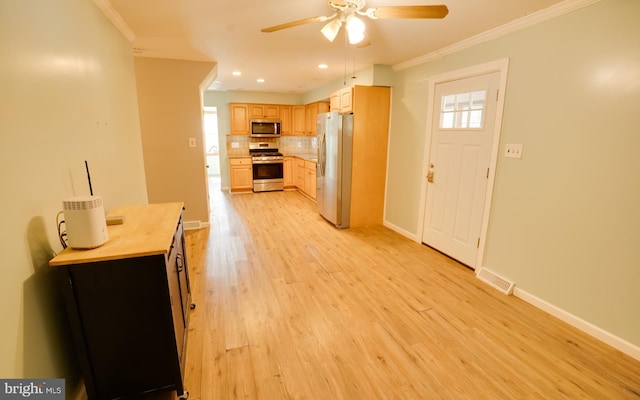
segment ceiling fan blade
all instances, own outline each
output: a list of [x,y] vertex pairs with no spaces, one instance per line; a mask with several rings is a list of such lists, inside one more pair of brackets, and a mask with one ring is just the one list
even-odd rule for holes
[[390,6],[372,7],[372,11],[369,15],[373,18],[387,19],[388,18],[432,18],[436,19],[443,18],[448,14],[448,9],[446,5],[425,5],[421,6]]
[[320,16],[319,17],[315,17],[303,19],[282,24],[266,28],[261,29],[261,32],[273,32],[298,26],[303,25],[308,23],[320,21],[321,22],[327,20],[329,17]]

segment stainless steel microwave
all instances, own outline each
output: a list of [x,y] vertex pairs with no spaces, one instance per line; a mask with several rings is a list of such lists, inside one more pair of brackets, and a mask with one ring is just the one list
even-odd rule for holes
[[280,137],[281,131],[281,121],[274,119],[251,119],[250,122],[250,129],[251,137]]

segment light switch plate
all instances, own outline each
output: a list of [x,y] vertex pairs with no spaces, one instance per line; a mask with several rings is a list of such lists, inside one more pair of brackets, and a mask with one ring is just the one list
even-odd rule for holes
[[194,138],[189,138],[189,147],[193,148],[196,147],[196,139]]
[[231,145],[232,148],[238,148],[240,147],[238,142],[232,142]]
[[519,159],[522,158],[523,145],[521,144],[507,144],[505,147],[505,152],[504,156],[510,158],[515,158]]

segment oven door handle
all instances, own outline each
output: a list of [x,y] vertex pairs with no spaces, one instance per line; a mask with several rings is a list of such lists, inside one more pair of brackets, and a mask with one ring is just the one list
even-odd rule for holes
[[283,162],[283,160],[260,160],[256,161],[252,161],[253,164],[282,164]]

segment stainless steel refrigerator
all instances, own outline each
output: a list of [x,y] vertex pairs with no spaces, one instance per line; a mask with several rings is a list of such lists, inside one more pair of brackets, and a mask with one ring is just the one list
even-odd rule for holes
[[348,228],[350,219],[351,169],[352,160],[353,120],[353,114],[340,114],[336,112],[320,113],[317,118],[318,146],[317,181],[317,191],[316,196],[319,213],[327,220],[339,228]]

